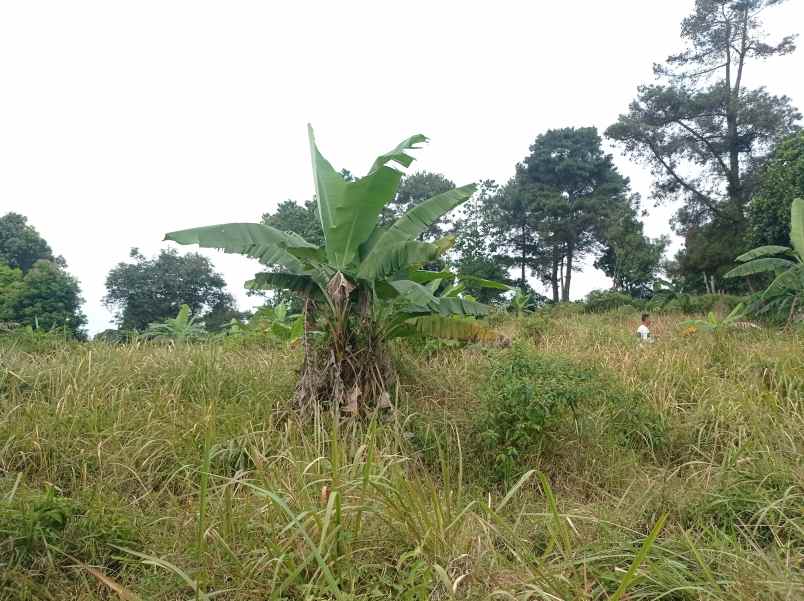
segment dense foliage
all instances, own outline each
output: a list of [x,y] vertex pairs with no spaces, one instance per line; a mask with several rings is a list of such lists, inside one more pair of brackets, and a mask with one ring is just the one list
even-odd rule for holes
[[767,245],[790,246],[790,214],[792,202],[796,198],[804,198],[804,132],[799,132],[783,140],[774,151],[761,173],[757,192],[752,198],[748,207],[749,233],[749,241],[753,247]]
[[180,255],[173,249],[163,250],[154,258],[147,258],[136,249],[132,249],[130,255],[132,262],[120,263],[109,272],[106,281],[107,293],[104,300],[108,307],[113,308],[119,329],[143,331],[152,323],[161,322],[176,315],[183,304],[188,305],[191,313],[202,317],[210,330],[220,329],[232,319],[240,317],[234,308],[233,298],[225,289],[226,283],[221,275],[215,271],[210,260],[200,254],[192,253]]
[[655,175],[654,196],[658,199],[681,199],[683,204],[676,217],[677,230],[685,237],[685,247],[678,260],[678,274],[698,290],[704,290],[703,274],[722,278],[735,253],[747,249],[734,244],[743,244],[749,227],[745,213],[746,207],[754,192],[757,172],[775,145],[792,132],[801,116],[786,96],[774,96],[762,88],[747,88],[746,83],[752,62],[786,54],[795,50],[794,35],[771,41],[762,29],[762,13],[780,0],[696,0],[694,12],[682,22],[681,35],[689,47],[655,67],[658,83],[641,86],[629,109],[605,133],[622,144],[627,154],[649,166]]
[[46,330],[59,329],[71,336],[83,336],[83,329],[86,319],[81,310],[82,299],[78,281],[67,272],[64,259],[54,256],[49,245],[27,221],[26,217],[13,213],[0,217],[0,322]]

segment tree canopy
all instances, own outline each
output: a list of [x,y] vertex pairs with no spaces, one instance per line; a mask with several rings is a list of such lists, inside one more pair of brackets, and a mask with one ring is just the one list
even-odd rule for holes
[[232,296],[225,291],[226,284],[222,276],[215,271],[209,259],[197,253],[180,254],[172,249],[163,250],[154,258],[146,258],[136,249],[132,249],[130,255],[133,262],[122,262],[112,269],[106,279],[107,294],[104,298],[104,303],[115,311],[115,320],[121,330],[144,330],[152,323],[175,317],[183,304],[188,305],[192,314],[201,316],[212,324],[221,325],[236,315]]
[[27,217],[14,213],[8,213],[0,218],[0,322],[9,322],[49,330],[58,328],[73,336],[82,336],[86,318],[80,309],[83,301],[77,280],[67,273],[63,258],[54,256],[50,246],[27,221]]
[[512,250],[520,259],[523,279],[525,265],[552,287],[554,301],[569,301],[572,277],[583,257],[599,249],[605,237],[605,225],[610,215],[619,211],[628,201],[629,182],[617,170],[610,155],[603,152],[600,136],[594,127],[552,129],[539,136],[530,148],[530,153],[518,167],[515,178],[506,188],[500,207],[497,228],[502,237],[502,244]]
[[729,241],[733,257],[735,241],[744,241],[746,232],[745,208],[754,191],[757,171],[777,143],[792,132],[801,116],[786,96],[774,96],[762,87],[750,88],[745,85],[746,71],[752,62],[790,53],[795,49],[794,36],[785,36],[771,43],[762,28],[761,16],[767,8],[780,4],[782,0],[696,0],[694,12],[682,21],[681,36],[688,47],[654,67],[657,83],[640,86],[636,98],[625,113],[606,131],[606,135],[621,143],[629,156],[648,165],[655,176],[653,195],[657,200],[674,199],[683,201],[675,219],[676,228],[685,238],[685,248],[678,260],[684,274],[700,278],[705,272],[722,275],[730,263],[722,248],[712,248],[713,239],[719,236]]
[[8,213],[0,218],[0,261],[13,268],[18,268],[24,272],[32,268],[36,262],[43,259],[63,264],[63,260],[54,256],[48,243],[42,238],[34,227],[29,225],[25,216],[15,213]]
[[776,245],[790,247],[790,218],[792,201],[796,198],[804,198],[804,132],[799,132],[784,139],[775,150],[760,174],[757,192],[752,198],[748,207],[749,240],[750,246]]

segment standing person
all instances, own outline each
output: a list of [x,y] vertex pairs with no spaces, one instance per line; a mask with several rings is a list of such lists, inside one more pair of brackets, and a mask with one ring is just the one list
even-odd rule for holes
[[643,313],[641,317],[641,323],[637,330],[637,335],[641,342],[653,342],[653,338],[651,337],[651,333],[649,328],[651,324],[650,315],[647,313]]

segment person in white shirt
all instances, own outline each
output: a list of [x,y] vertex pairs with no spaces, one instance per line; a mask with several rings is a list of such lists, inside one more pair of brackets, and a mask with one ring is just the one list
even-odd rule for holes
[[641,317],[641,323],[637,330],[637,335],[641,342],[653,342],[650,331],[649,326],[651,325],[650,314],[644,313]]

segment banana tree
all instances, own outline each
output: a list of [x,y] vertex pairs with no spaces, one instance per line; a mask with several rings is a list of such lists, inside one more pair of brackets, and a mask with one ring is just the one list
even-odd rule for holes
[[789,323],[795,316],[797,311],[801,311],[804,292],[804,199],[799,198],[792,201],[791,210],[790,237],[792,248],[775,245],[761,246],[737,257],[736,261],[742,263],[727,273],[725,277],[730,278],[772,272],[775,276],[772,282],[759,296],[760,313],[772,311],[785,315]]
[[399,167],[408,167],[414,160],[409,152],[428,140],[422,135],[414,135],[378,157],[364,177],[347,181],[324,157],[317,147],[312,128],[308,127],[316,201],[325,241],[320,247],[293,233],[254,223],[231,223],[172,232],[164,238],[182,244],[196,244],[256,258],[269,268],[246,284],[253,289],[288,289],[303,297],[306,332],[316,323],[326,335],[315,340],[304,337],[305,358],[296,392],[296,401],[304,408],[312,403],[334,402],[350,413],[375,403],[387,407],[390,402],[389,390],[396,378],[386,345],[389,339],[417,332],[436,337],[460,337],[477,340],[494,338],[492,333],[474,321],[456,321],[453,316],[476,317],[487,314],[489,307],[461,295],[437,296],[428,282],[447,279],[459,284],[460,277],[450,272],[430,272],[421,268],[445,253],[453,243],[449,236],[430,243],[417,239],[438,219],[471,197],[476,187],[470,184],[439,194],[414,207],[387,228],[378,225],[381,211],[395,196],[403,174]]
[[179,343],[202,338],[208,334],[203,323],[198,316],[192,316],[188,305],[182,304],[176,317],[167,319],[162,322],[151,323],[145,331],[145,337],[152,340],[173,341]]

